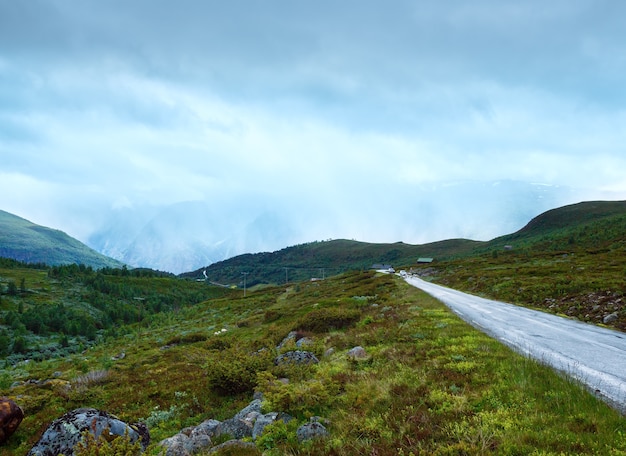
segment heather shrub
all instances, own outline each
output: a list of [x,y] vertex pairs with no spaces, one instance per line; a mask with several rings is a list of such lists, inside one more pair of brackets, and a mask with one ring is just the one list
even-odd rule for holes
[[314,332],[325,332],[333,330],[337,330],[347,328],[360,319],[360,311],[353,309],[335,308],[327,308],[315,309],[302,317],[299,326],[302,330],[306,330]]
[[257,383],[257,374],[262,371],[267,370],[272,364],[272,357],[269,351],[261,351],[250,353],[237,348],[230,348],[221,352],[209,362],[207,374],[209,387],[217,392],[227,394],[236,394],[253,391]]
[[105,438],[105,432],[96,439],[94,435],[89,431],[83,432],[83,440],[76,445],[74,452],[74,456],[138,456],[142,454],[142,449],[140,439],[133,443],[128,435],[115,437],[111,439],[111,434],[106,434],[110,439]]

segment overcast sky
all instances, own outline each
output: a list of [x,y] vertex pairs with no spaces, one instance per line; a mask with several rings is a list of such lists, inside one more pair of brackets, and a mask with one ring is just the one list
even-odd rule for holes
[[0,0],[0,208],[39,223],[58,228],[85,241],[108,209],[204,200],[225,217],[253,207],[269,207],[283,216],[320,218],[313,239],[342,237],[384,242],[362,226],[379,227],[380,217],[400,225],[411,204],[389,196],[411,194],[456,182],[509,180],[581,188],[581,199],[626,199],[626,2],[619,0],[430,1],[374,0],[219,0]]

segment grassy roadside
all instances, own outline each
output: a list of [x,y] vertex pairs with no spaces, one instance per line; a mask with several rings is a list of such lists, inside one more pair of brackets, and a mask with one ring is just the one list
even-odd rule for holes
[[[26,417],[19,430],[0,451],[0,455],[24,455],[48,423],[70,409],[89,406],[104,409],[129,422],[147,421],[155,443],[207,418],[226,419],[250,401],[253,391],[263,391],[267,409],[285,411],[297,419],[286,429],[274,428],[258,447],[267,454],[320,455],[475,454],[534,455],[585,454],[626,454],[626,420],[573,382],[499,344],[460,320],[440,303],[396,277],[360,272],[320,281],[260,290],[242,298],[219,298],[173,312],[159,314],[139,325],[120,329],[121,335],[85,352],[62,359],[23,363],[0,373],[12,381],[0,383],[0,395],[12,396],[25,409]],[[261,348],[273,350],[292,329],[313,340],[312,350],[322,361],[311,367],[281,368],[267,362],[250,361]],[[297,444],[292,428],[315,414],[327,420],[331,438],[308,444]],[[364,346],[368,357],[354,361],[345,355],[354,346]],[[289,377],[287,385],[276,379]],[[21,384],[9,389],[14,380]]]
[[507,251],[494,250],[490,253],[474,257],[441,262],[416,268],[415,272],[434,282],[481,296],[513,303],[570,317],[592,324],[603,324],[626,332],[626,268],[626,243],[621,241],[611,245],[603,245],[592,249],[573,246],[553,250],[536,248]]

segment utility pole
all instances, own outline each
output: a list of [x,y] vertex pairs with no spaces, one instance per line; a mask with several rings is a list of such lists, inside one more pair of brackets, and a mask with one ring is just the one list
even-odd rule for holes
[[247,275],[250,273],[246,272],[242,272],[242,274],[244,278],[244,299],[246,296],[246,281]]

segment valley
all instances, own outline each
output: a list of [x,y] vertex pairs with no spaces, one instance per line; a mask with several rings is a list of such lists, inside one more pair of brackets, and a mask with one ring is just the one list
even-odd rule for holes
[[[0,449],[0,455],[26,454],[49,424],[64,413],[82,406],[111,412],[126,422],[146,422],[152,439],[147,454],[159,454],[159,442],[208,419],[226,420],[251,401],[254,394],[262,394],[264,410],[289,414],[294,422],[271,427],[250,454],[411,454],[622,454],[626,424],[622,416],[573,380],[516,353],[468,325],[438,301],[405,283],[401,277],[371,271],[371,263],[388,263],[432,281],[490,297],[619,329],[624,329],[625,218],[623,204],[593,202],[567,207],[539,216],[517,233],[487,242],[453,240],[422,246],[399,244],[374,245],[341,240],[299,245],[272,253],[240,256],[182,276],[144,269],[106,268],[97,270],[88,266],[27,264],[8,259],[0,260],[0,335],[3,351],[0,367],[0,395],[16,399],[26,415],[17,432]],[[306,349],[320,361],[313,365],[280,366],[273,360],[297,347],[280,343],[292,332],[311,343]],[[322,417],[330,437],[302,443],[296,437],[296,429],[314,416]],[[326,269],[323,281],[295,275],[297,271]],[[201,278],[205,272],[235,288],[213,286]],[[362,359],[347,355],[356,346],[365,350]],[[248,270],[246,295],[238,282]],[[434,257],[432,263],[416,264],[419,257]]]

